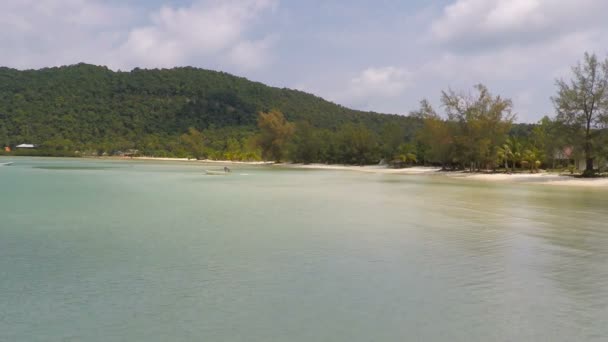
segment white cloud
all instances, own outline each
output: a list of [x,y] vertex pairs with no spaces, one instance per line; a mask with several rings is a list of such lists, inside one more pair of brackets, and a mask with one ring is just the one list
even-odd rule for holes
[[0,44],[3,48],[0,54],[0,61],[2,65],[24,68],[28,68],[76,63],[85,60],[96,61],[99,52],[111,47],[116,41],[119,36],[119,32],[124,29],[126,23],[132,21],[134,14],[129,7],[118,5],[110,5],[101,1],[95,0],[3,0],[0,4],[0,33]]
[[408,83],[409,79],[409,72],[402,68],[388,66],[390,67],[373,68],[369,68],[362,71],[360,75],[354,78],[351,82],[351,88],[354,92],[365,96],[370,95],[380,95],[390,97],[398,95],[404,90]]
[[429,27],[430,41],[428,48],[434,50],[433,57],[415,69],[414,79],[417,85],[428,90],[432,84],[437,89],[454,88],[467,90],[474,84],[481,82],[487,85],[492,91],[513,99],[518,116],[523,121],[535,121],[543,115],[551,113],[552,109],[549,99],[554,92],[554,80],[559,77],[569,77],[570,66],[582,58],[584,51],[596,52],[601,55],[605,54],[608,41],[608,27],[603,18],[608,8],[608,2],[601,0],[455,0],[441,11]]
[[278,8],[279,0],[157,0],[153,1],[87,0],[0,0],[0,65],[21,68],[33,68],[87,62],[124,70],[136,67],[168,67],[189,65],[227,71],[279,86],[298,84],[302,88],[345,105],[366,110],[406,113],[415,108],[422,97],[438,99],[440,90],[450,87],[465,90],[482,81],[494,92],[513,99],[521,121],[531,121],[553,110],[549,98],[555,91],[554,78],[569,76],[570,67],[588,50],[602,56],[608,52],[608,25],[604,18],[608,10],[608,0],[451,0],[444,6],[437,2],[419,7],[402,2],[389,9],[366,2],[351,2],[347,6],[326,4],[319,6],[286,1]]
[[520,45],[555,38],[567,32],[586,30],[595,27],[604,25],[605,14],[608,9],[608,3],[604,0],[458,0],[443,9],[443,13],[431,25],[431,36],[437,43],[456,45],[463,45],[467,48],[488,46],[493,48],[507,43]]
[[608,40],[601,30],[585,32],[566,34],[555,39],[532,45],[526,45],[522,46],[510,45],[490,50],[482,50],[467,54],[456,51],[444,51],[417,69],[417,74],[425,74],[428,78],[431,74],[434,79],[453,80],[481,80],[524,81],[532,76],[554,78],[562,75],[564,69],[569,71],[569,66],[582,57],[584,51],[602,47]]
[[[475,83],[485,83],[493,93],[513,99],[518,118],[523,122],[533,122],[554,111],[549,97],[555,94],[555,78],[570,77],[570,67],[582,58],[584,51],[594,52],[603,57],[608,51],[608,25],[603,18],[608,2],[604,0],[454,0],[444,7],[430,5],[419,13],[425,20],[416,21],[417,25],[402,27],[389,21],[370,27],[366,25],[360,34],[357,30],[343,29],[323,33],[330,47],[338,46],[339,55],[332,64],[308,71],[292,84],[353,108],[393,113],[406,113],[417,107],[421,98],[428,98],[437,105],[441,90],[449,89],[470,91]],[[369,65],[369,60],[384,67],[361,70],[360,65]],[[379,27],[396,28],[389,32],[377,28]],[[415,39],[428,33],[427,39]]]
[[270,59],[271,49],[276,39],[271,33],[258,37],[252,36],[251,31],[263,14],[270,13],[278,6],[278,0],[196,0],[189,6],[145,9],[99,0],[3,0],[0,4],[0,32],[10,33],[0,35],[0,43],[4,47],[0,53],[0,64],[24,69],[84,62],[107,65],[116,69],[129,69],[133,67],[170,67],[182,65],[208,66],[226,69],[249,70],[264,66],[264,61]]
[[63,26],[67,24],[78,25],[79,29],[85,29],[97,27],[106,27],[116,26],[116,23],[125,21],[129,18],[130,12],[127,7],[118,5],[111,5],[98,0],[3,0],[0,5],[1,12],[0,21],[0,25],[11,24],[16,24],[11,31],[12,34],[35,33],[44,33],[40,27],[51,28],[58,26]]
[[344,90],[337,92],[331,97],[337,101],[342,103],[346,103],[361,109],[372,110],[381,110],[382,105],[382,101],[400,96],[409,86],[411,82],[412,73],[403,68],[392,66],[384,67],[371,67],[363,70],[350,80]]
[[242,70],[251,70],[258,69],[267,65],[274,59],[270,51],[271,48],[277,39],[277,36],[268,36],[263,39],[252,41],[241,41],[229,50],[229,60],[236,66]]
[[221,55],[228,55],[230,60],[238,66],[250,67],[254,64],[243,58],[234,58],[234,54],[239,52],[248,53],[255,49],[266,49],[270,46],[267,39],[256,42],[252,42],[246,39],[245,33],[248,28],[261,12],[274,8],[278,2],[271,0],[234,0],[227,1],[196,2],[192,6],[179,8],[163,7],[152,15],[151,25],[133,29],[129,34],[128,38],[119,51],[118,59],[122,60],[124,64],[132,65],[169,67],[191,63],[198,58]]
[[532,45],[518,46],[514,45],[492,50],[483,50],[468,54],[446,51],[416,68],[412,76],[415,83],[427,92],[422,95],[437,99],[440,89],[450,88],[461,90],[469,90],[473,84],[484,83],[492,92],[514,99],[514,106],[520,121],[535,121],[544,115],[551,113],[553,109],[549,100],[555,91],[555,79],[561,77],[570,77],[570,67],[583,57],[583,51],[600,51],[601,47],[608,46],[608,36],[601,31],[591,31],[579,33],[566,34],[556,39]]

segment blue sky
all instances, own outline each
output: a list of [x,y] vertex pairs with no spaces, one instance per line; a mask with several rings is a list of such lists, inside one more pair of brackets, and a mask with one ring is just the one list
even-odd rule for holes
[[544,115],[553,113],[550,97],[555,91],[555,78],[568,76],[570,67],[588,50],[604,57],[608,52],[608,2],[600,0],[485,0],[406,1],[388,0],[315,1],[273,0],[130,0],[3,0],[0,4],[0,65],[24,69],[88,62],[122,70],[138,67],[155,68],[187,65],[225,71],[276,86],[301,89],[353,108],[383,112],[405,114],[415,109],[423,97],[437,104],[442,89],[469,90],[475,83],[483,82],[494,92],[513,99],[519,122],[534,122]]

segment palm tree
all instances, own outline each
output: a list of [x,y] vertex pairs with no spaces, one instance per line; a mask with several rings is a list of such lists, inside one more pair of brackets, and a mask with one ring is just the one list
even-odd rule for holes
[[522,163],[522,157],[523,157],[521,152],[522,148],[522,144],[514,137],[510,137],[512,138],[508,138],[506,143],[504,144],[503,148],[507,147],[506,148],[508,151],[508,155],[512,162],[512,170],[514,173],[517,163]]
[[507,143],[503,144],[500,148],[499,146],[497,152],[498,162],[500,163],[504,162],[506,172],[509,172],[509,160],[513,159],[513,153],[507,139]]

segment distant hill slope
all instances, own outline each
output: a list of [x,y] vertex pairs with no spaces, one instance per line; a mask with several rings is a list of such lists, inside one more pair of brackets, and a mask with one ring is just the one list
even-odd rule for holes
[[412,135],[420,124],[418,120],[402,116],[381,114],[352,110],[300,91],[276,88],[225,73],[193,68],[180,68],[157,70],[136,69],[130,72],[115,72],[104,67],[82,64],[71,66],[22,71],[0,67],[0,143],[14,144],[24,142],[41,143],[47,140],[58,138],[69,139],[75,143],[86,143],[115,138],[135,140],[147,135],[180,135],[192,127],[202,130],[211,127],[255,127],[257,112],[272,109],[280,109],[290,121],[306,120],[318,128],[336,129],[346,123],[361,123],[378,132],[385,123],[394,122],[403,127]]

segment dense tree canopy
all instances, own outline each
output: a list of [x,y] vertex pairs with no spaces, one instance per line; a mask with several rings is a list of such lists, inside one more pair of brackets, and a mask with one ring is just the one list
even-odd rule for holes
[[397,115],[385,115],[348,109],[300,91],[275,88],[220,72],[191,68],[148,70],[136,69],[130,72],[115,72],[106,68],[84,64],[63,67],[21,71],[0,67],[0,144],[12,146],[23,143],[34,143],[51,154],[61,151],[108,153],[136,149],[147,154],[184,156],[193,154],[184,150],[183,137],[192,128],[202,133],[205,138],[205,156],[223,156],[229,144],[234,148],[237,142],[241,147],[240,154],[253,156],[259,152],[250,142],[255,134],[258,113],[279,110],[289,122],[308,121],[313,128],[336,131],[346,124],[360,124],[377,133],[388,123],[400,126],[408,136],[414,136],[419,120]]
[[414,165],[435,165],[458,170],[527,170],[535,172],[540,168],[572,167],[573,160],[585,156],[593,169],[593,162],[608,157],[608,137],[604,128],[608,121],[608,61],[601,62],[593,55],[585,55],[584,63],[574,68],[574,78],[572,82],[558,81],[558,95],[553,99],[558,113],[556,120],[546,117],[537,124],[515,124],[511,101],[494,95],[484,85],[476,85],[472,94],[449,90],[441,93],[441,107],[438,112],[424,99],[419,109],[406,116],[382,114],[352,110],[300,91],[275,88],[220,72],[191,68],[158,69],[115,72],[103,67],[81,64],[63,67],[21,71],[0,67],[0,145],[13,147],[22,143],[36,143],[37,149],[10,153],[61,156],[135,154],[151,156],[237,160],[282,160],[306,163],[372,164],[383,161],[395,167]]
[[262,156],[265,160],[282,161],[285,154],[287,144],[294,132],[295,128],[294,124],[288,122],[280,111],[273,110],[266,113],[262,112],[259,113],[258,124],[260,132],[258,138],[258,144],[262,150]]

